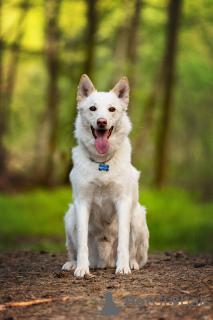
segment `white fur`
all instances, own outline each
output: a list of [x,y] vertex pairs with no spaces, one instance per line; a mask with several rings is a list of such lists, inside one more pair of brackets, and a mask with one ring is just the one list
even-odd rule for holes
[[[116,274],[124,274],[131,273],[131,269],[137,270],[146,264],[149,234],[146,222],[146,209],[138,203],[138,183],[139,173],[131,164],[131,147],[128,135],[131,129],[131,124],[126,112],[128,104],[129,88],[127,79],[123,77],[113,90],[109,92],[97,92],[87,76],[83,74],[78,89],[78,114],[76,122],[75,136],[79,144],[72,152],[74,166],[70,174],[70,178],[73,188],[73,201],[65,217],[66,241],[70,261],[64,264],[62,270],[70,270],[75,269],[74,275],[83,277],[85,273],[89,273],[89,268],[95,268],[116,267]],[[106,129],[114,128],[109,138],[110,146],[106,154],[99,154],[95,147],[95,139],[91,130],[91,125],[98,130],[97,118],[105,118],[107,122]],[[98,170],[99,165],[89,159],[91,158],[98,162],[103,162],[109,159],[109,172]],[[108,110],[113,106],[117,110],[113,113]],[[90,106],[95,106],[98,110],[90,111]]]

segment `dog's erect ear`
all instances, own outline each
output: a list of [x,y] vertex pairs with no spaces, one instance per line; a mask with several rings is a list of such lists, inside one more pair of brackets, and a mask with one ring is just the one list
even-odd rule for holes
[[87,75],[85,74],[83,74],[81,78],[79,83],[77,97],[77,101],[80,102],[85,98],[89,96],[95,89],[91,81]]
[[125,77],[123,77],[116,85],[113,89],[112,91],[117,95],[117,97],[121,99],[127,104],[129,103],[129,83],[127,78]]

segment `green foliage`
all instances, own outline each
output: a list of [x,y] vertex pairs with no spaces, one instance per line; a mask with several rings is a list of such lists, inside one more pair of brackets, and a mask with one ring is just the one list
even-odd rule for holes
[[[213,65],[212,61],[213,51],[213,2],[209,0],[199,1],[184,0],[179,35],[174,92],[174,100],[170,128],[168,178],[168,185],[198,191],[205,199],[210,198],[213,182],[213,171],[211,167],[211,160],[213,156],[212,138],[213,98],[212,92],[213,82]],[[38,162],[42,162],[45,158],[47,133],[40,137],[39,132],[47,103],[48,81],[49,81],[46,51],[47,46],[45,1],[28,1],[29,7],[23,16],[23,1],[19,0],[2,1],[1,22],[1,36],[4,46],[2,51],[3,89],[11,86],[6,82],[11,62],[14,58],[14,43],[20,47],[18,51],[18,67],[14,74],[14,87],[9,108],[9,129],[3,140],[8,151],[8,172],[24,173],[30,180]],[[74,118],[76,114],[76,92],[79,79],[84,70],[86,55],[86,38],[88,26],[87,11],[88,2],[81,0],[61,0],[58,24],[57,50],[59,62],[59,72],[58,85],[60,91],[56,148],[54,156],[55,166],[55,181],[62,182],[70,162],[70,149],[75,143],[72,136]],[[109,90],[121,76],[130,75],[128,54],[129,32],[134,11],[135,1],[107,0],[97,0],[96,6],[97,14],[93,68],[94,83],[98,90]],[[144,127],[144,119],[145,107],[152,91],[154,82],[160,69],[164,52],[166,37],[167,9],[168,1],[148,0],[143,3],[137,42],[136,80],[133,88],[130,82],[133,106],[130,101],[133,130],[131,137],[133,145],[139,133]],[[156,149],[155,150],[157,129],[160,123],[162,95],[159,96],[153,116],[154,119],[151,130],[136,163],[138,169],[142,171],[142,185],[151,186],[154,176]],[[44,141],[43,150],[37,151],[41,140]],[[24,35],[17,39],[20,32]]]
[[140,203],[143,203],[147,209],[147,220],[150,231],[150,250],[179,249],[183,249],[191,253],[200,252],[213,252],[213,236],[212,232],[213,228],[212,211],[213,213],[213,203],[209,204],[199,203],[195,197],[194,198],[185,192],[178,190],[165,190],[160,192],[153,190],[148,192],[142,192],[140,195]]
[[[58,244],[59,248],[64,247],[65,239],[63,217],[68,207],[68,203],[71,202],[71,193],[70,189],[59,189],[50,191],[41,190],[12,196],[0,196],[0,210],[1,214],[0,219],[0,233],[1,243],[0,248],[3,249],[25,247],[29,247],[43,249],[45,248],[50,249]],[[27,240],[29,237],[29,244]]]
[[[11,196],[0,196],[0,228],[1,250],[27,248],[40,249],[59,251],[65,251],[65,234],[63,218],[71,200],[71,192],[70,188],[63,188],[50,191],[40,190],[23,194]],[[169,190],[161,191],[152,190],[140,192],[140,203],[146,206],[147,210],[147,218],[150,235],[150,250],[154,251],[174,249],[183,249],[190,253],[201,252],[208,252],[213,251],[213,240],[212,236],[213,222],[212,218],[213,204],[208,204],[199,203],[196,199],[189,196],[189,194],[179,190]]]

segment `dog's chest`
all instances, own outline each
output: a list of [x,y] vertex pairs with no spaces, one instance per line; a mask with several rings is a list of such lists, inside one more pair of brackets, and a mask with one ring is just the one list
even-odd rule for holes
[[112,189],[109,188],[111,187],[103,186],[93,186],[94,189],[92,203],[92,209],[95,209],[99,211],[111,211],[112,207],[114,207],[114,200],[111,194],[112,193]]
[[117,217],[114,202],[115,199],[112,197],[111,190],[107,188],[109,187],[104,186],[100,187],[100,186],[95,188],[95,190],[91,205],[89,224],[90,228],[89,226],[90,231],[101,230],[105,230],[111,228],[111,226],[117,224]]

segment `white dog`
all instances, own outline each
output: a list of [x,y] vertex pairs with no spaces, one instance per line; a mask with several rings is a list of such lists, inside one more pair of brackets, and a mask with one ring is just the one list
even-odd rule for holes
[[116,267],[116,274],[129,274],[133,268],[137,270],[146,264],[149,234],[146,222],[146,209],[138,203],[138,183],[139,173],[131,164],[131,148],[128,136],[131,129],[131,124],[126,112],[129,100],[129,85],[126,77],[122,78],[111,92],[97,92],[87,75],[83,75],[78,86],[78,115],[76,120],[75,135],[79,144],[72,152],[74,166],[69,177],[73,187],[73,201],[65,217],[66,241],[70,261],[64,264],[62,270],[75,270],[74,275],[82,277],[89,272],[89,268],[95,268]]

